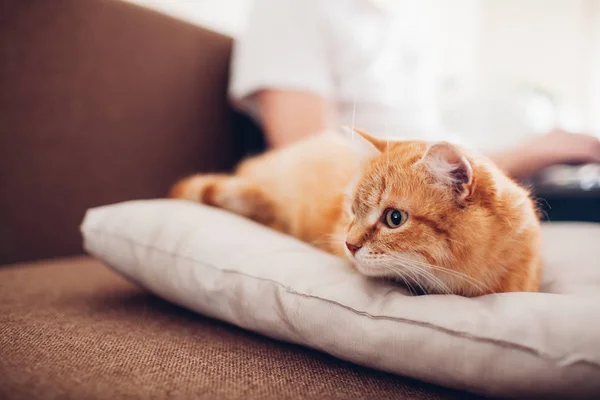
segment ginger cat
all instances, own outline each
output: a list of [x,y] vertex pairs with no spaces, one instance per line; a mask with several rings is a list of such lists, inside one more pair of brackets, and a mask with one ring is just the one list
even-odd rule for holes
[[535,206],[527,191],[508,178],[490,160],[446,142],[430,143],[422,141],[384,141],[358,129],[352,139],[337,133],[327,133],[311,137],[289,147],[271,151],[241,163],[233,175],[217,174],[191,176],[177,183],[171,190],[170,197],[190,200],[225,209],[301,239],[333,254],[347,258],[361,274],[371,277],[389,278],[404,281],[410,289],[417,288],[426,293],[450,293],[468,297],[500,292],[539,290],[540,260],[540,225]]

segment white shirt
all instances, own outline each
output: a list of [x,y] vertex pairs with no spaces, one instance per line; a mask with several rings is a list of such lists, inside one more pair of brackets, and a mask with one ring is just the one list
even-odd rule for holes
[[233,102],[260,121],[260,114],[253,94],[262,89],[296,90],[313,92],[331,101],[336,105],[339,125],[352,125],[380,136],[413,136],[432,139],[440,134],[435,104],[436,75],[434,54],[428,54],[429,25],[421,1],[397,0],[256,0],[245,31],[234,45],[230,95]]

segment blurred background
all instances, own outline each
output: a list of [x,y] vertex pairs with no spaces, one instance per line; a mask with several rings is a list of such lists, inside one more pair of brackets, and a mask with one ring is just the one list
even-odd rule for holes
[[[313,31],[312,43],[320,44],[322,31],[308,27],[305,31],[272,16],[273,7],[283,4],[283,0],[264,0],[266,20],[249,24],[255,0],[0,0],[0,189],[0,264],[82,252],[78,227],[87,208],[128,200],[163,197],[174,182],[190,173],[231,170],[241,159],[264,148],[269,129],[231,102],[239,44],[250,37],[254,26],[255,40],[244,60],[259,59],[257,81],[274,75],[268,67],[283,59],[296,69],[285,77],[305,77],[304,56],[297,50],[306,41],[304,35]],[[569,133],[559,145],[545,134],[553,128],[600,135],[600,0],[295,0],[284,4],[331,6],[332,26],[347,29],[335,48],[356,51],[365,32],[378,28],[360,8],[355,16],[364,23],[358,30],[336,11],[348,5],[393,5],[404,17],[400,32],[413,47],[404,55],[413,74],[404,80],[410,83],[422,64],[411,62],[412,48],[424,49],[436,56],[427,75],[427,94],[417,100],[435,111],[437,125],[485,152],[497,152],[531,140],[550,153],[559,153],[575,141]],[[600,166],[587,159],[581,165],[566,165],[564,158],[527,176],[526,181],[550,221],[600,221]],[[392,77],[399,66],[385,57],[368,73],[346,68],[342,77],[371,89],[369,79],[381,76],[381,65]],[[386,74],[375,86],[370,101],[406,91],[393,89]],[[296,34],[294,47],[271,33],[282,27]],[[340,99],[340,109],[356,97],[351,84]],[[270,59],[263,58],[262,43],[270,37]],[[530,144],[515,160],[532,160]],[[404,96],[411,101],[423,92],[416,90]],[[286,129],[293,125],[287,115],[280,120]],[[301,122],[307,119],[304,107],[291,107],[302,114]],[[406,116],[412,113],[393,110],[390,115]],[[348,68],[345,59],[336,65]],[[351,123],[347,112],[342,122]],[[381,44],[377,36],[370,42]],[[286,49],[288,58],[279,56]],[[299,24],[308,20],[295,18]]]
[[[415,48],[427,48],[434,61],[426,73],[428,94],[421,101],[429,102],[425,108],[435,110],[438,130],[454,134],[452,140],[462,141],[485,152],[503,151],[556,128],[572,132],[581,132],[600,137],[600,59],[600,0],[437,0],[399,1],[411,21],[402,31]],[[553,220],[571,220],[600,221],[600,164],[558,165],[547,168],[525,182],[533,186],[545,213]],[[254,0],[126,0],[238,39],[244,38]]]
[[[600,100],[600,0],[420,0],[417,12],[432,23],[425,33],[416,25],[414,35],[429,35],[425,40],[431,45],[439,58],[436,84],[437,98],[432,98],[439,108],[444,128],[459,133],[480,148],[493,149],[507,147],[523,140],[523,136],[546,131],[556,126],[572,131],[592,133],[598,135],[600,131]],[[243,36],[252,0],[127,0],[234,37]],[[490,134],[482,137],[482,130]]]

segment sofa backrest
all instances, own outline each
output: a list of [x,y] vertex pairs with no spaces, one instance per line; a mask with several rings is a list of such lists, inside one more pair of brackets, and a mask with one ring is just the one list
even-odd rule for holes
[[7,0],[0,5],[0,264],[81,253],[81,240],[78,227],[87,208],[130,199],[163,197],[175,179],[196,171],[230,169],[241,153],[233,133],[235,119],[226,97],[229,62],[232,40],[224,36],[119,0]]

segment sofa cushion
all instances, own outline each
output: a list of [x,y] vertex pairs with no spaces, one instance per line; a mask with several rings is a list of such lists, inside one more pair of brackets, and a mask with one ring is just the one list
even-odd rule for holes
[[116,270],[162,297],[202,314],[218,318],[271,337],[305,345],[357,363],[439,384],[494,396],[584,396],[600,392],[600,271],[597,245],[600,241],[600,225],[552,225],[544,227],[545,268],[543,278],[543,293],[503,293],[472,298],[444,295],[412,296],[403,288],[390,282],[368,280],[347,265],[345,261],[322,252],[311,246],[224,211],[188,202],[169,200],[154,200],[124,203],[95,209],[88,213],[82,228],[86,250],[104,260]]
[[465,394],[355,366],[318,352],[265,338],[227,324],[193,314],[155,297],[128,282],[98,262],[89,258],[70,258],[0,267],[0,399],[108,399],[119,398],[188,399],[195,398],[218,399],[313,399],[350,398],[463,399]]
[[12,263],[82,253],[78,226],[86,210],[93,206],[126,200],[164,196],[172,182],[192,172],[229,169],[237,160],[237,127],[232,126],[236,120],[227,101],[228,68],[232,42],[230,38],[138,6],[115,0],[0,0],[0,210],[0,264]]

